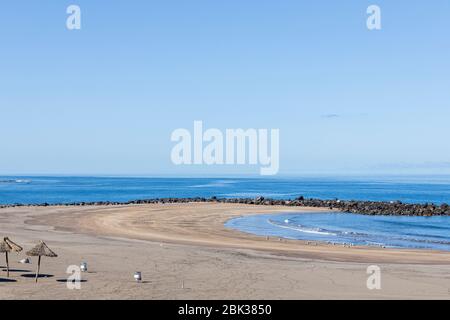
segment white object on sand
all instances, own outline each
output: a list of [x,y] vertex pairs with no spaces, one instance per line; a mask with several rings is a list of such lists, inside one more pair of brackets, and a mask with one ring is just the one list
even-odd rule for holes
[[24,264],[30,264],[31,262],[29,258],[26,258],[21,260],[20,259],[19,263]]
[[137,282],[141,282],[142,280],[142,276],[141,272],[135,272],[134,277],[134,278]]

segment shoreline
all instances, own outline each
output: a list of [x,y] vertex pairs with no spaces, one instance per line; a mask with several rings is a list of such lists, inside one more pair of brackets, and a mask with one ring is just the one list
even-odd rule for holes
[[367,201],[341,200],[337,199],[333,200],[307,199],[301,196],[295,199],[272,199],[261,197],[253,198],[219,198],[215,197],[207,198],[203,197],[187,198],[161,198],[133,200],[123,202],[109,201],[80,202],[64,203],[17,204],[6,204],[0,205],[0,209],[20,207],[57,207],[61,206],[68,207],[101,206],[118,206],[129,205],[152,204],[179,203],[212,203],[241,204],[263,206],[278,206],[308,208],[320,208],[332,210],[338,210],[344,213],[350,213],[366,215],[408,216],[423,216],[427,217],[434,216],[450,216],[450,206],[445,203],[438,205],[428,203],[418,204],[403,203],[399,201],[392,201],[388,202],[378,201]]
[[[271,206],[264,206],[241,204],[192,202],[185,203],[166,203],[131,205],[70,207],[62,206],[53,207],[57,213],[45,215],[25,221],[27,224],[52,226],[55,231],[83,233],[96,236],[104,236],[123,237],[138,240],[144,240],[176,244],[203,246],[215,248],[242,249],[258,250],[280,255],[303,257],[328,261],[401,263],[423,264],[450,264],[450,252],[430,249],[384,248],[365,246],[354,246],[349,248],[344,246],[327,244],[326,242],[288,239],[277,237],[269,237],[269,242],[265,236],[260,236],[225,227],[225,222],[236,217],[264,214],[276,214],[290,212],[300,213],[307,212],[330,212],[329,209],[310,207],[301,208],[295,207]],[[46,207],[36,207],[42,210]],[[165,215],[159,216],[162,211]]]
[[[389,299],[404,298],[417,299],[426,298],[449,299],[447,280],[450,263],[450,253],[430,250],[406,250],[357,247],[348,248],[321,244],[308,246],[304,241],[257,237],[224,228],[224,221],[239,216],[292,211],[317,212],[329,211],[322,208],[307,208],[218,203],[196,203],[195,202],[112,206],[68,206],[4,208],[0,210],[0,235],[7,236],[27,249],[33,246],[37,240],[43,240],[58,254],[58,258],[44,260],[42,272],[51,276],[40,279],[37,285],[25,275],[34,271],[35,265],[24,265],[16,263],[24,254],[11,259],[12,269],[11,282],[1,282],[5,275],[0,269],[0,298],[12,299],[25,295],[31,299],[260,299]],[[66,270],[69,265],[79,265],[82,260],[88,263],[89,272],[83,274],[82,290],[68,290],[63,279],[67,278]],[[379,265],[383,273],[383,291],[371,291],[366,288],[367,267],[374,264]],[[138,284],[132,279],[135,271],[142,271],[144,283]]]
[[[310,212],[299,212],[288,212],[272,214],[264,214],[247,217],[243,217],[233,218],[225,222],[225,227],[234,230],[248,234],[263,237],[279,238],[306,242],[311,245],[317,245],[317,244],[348,247],[373,248],[409,250],[414,250],[450,252],[450,246],[448,246],[448,241],[434,242],[432,246],[421,246],[414,241],[421,243],[421,236],[425,236],[425,233],[416,236],[416,238],[410,239],[402,238],[406,244],[394,244],[390,242],[400,238],[387,238],[388,240],[379,239],[373,240],[357,238],[349,239],[347,234],[354,234],[359,233],[358,236],[368,236],[373,235],[370,231],[354,230],[344,232],[337,229],[323,229],[326,228],[334,228],[330,226],[325,227],[316,225],[307,227],[300,225],[289,225],[293,213],[295,217],[299,217]],[[321,211],[320,213],[327,215],[336,215],[343,213],[339,211]],[[369,218],[366,222],[368,227],[373,222]],[[328,236],[326,239],[317,237],[318,234]],[[283,217],[275,222],[271,219]],[[302,236],[299,236],[298,231],[302,232]],[[317,214],[313,213],[310,218]],[[387,216],[391,218],[397,216]],[[428,241],[422,239],[425,243]],[[401,235],[396,236],[401,238]],[[359,215],[351,214],[355,216]]]

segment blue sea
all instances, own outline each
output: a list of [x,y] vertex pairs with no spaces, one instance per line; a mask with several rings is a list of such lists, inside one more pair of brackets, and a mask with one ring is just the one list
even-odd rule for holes
[[235,197],[250,198],[261,196],[279,199],[295,198],[299,196],[324,199],[391,201],[399,200],[408,203],[450,203],[450,176],[402,177],[354,177],[350,178],[330,177],[306,177],[265,179],[261,178],[137,178],[115,177],[51,177],[25,176],[4,177],[0,176],[0,204],[14,204],[63,203],[101,201],[126,201],[140,199],[176,197],[209,197],[213,196],[229,198]]
[[[293,177],[268,179],[264,178],[155,178],[103,177],[70,177],[8,176],[0,178],[0,204],[23,204],[88,202],[99,201],[116,201],[123,202],[140,199],[179,197],[200,197],[253,198],[259,196],[278,199],[292,199],[300,196],[327,199],[389,201],[399,200],[406,203],[450,203],[450,176],[348,177]],[[227,223],[228,227],[264,236],[278,236],[288,238],[368,245],[377,245],[394,247],[440,249],[450,251],[450,217],[396,217],[392,216],[378,217],[339,213],[309,214],[289,214],[267,216],[262,215],[232,220]]]

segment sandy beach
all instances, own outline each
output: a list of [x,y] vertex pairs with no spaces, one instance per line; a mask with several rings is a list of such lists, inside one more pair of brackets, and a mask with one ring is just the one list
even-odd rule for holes
[[[34,257],[31,264],[19,264],[19,260],[25,257],[24,253],[10,256],[11,277],[7,280],[5,271],[0,272],[0,299],[383,299],[450,299],[450,253],[424,250],[405,250],[359,247],[350,248],[323,244],[308,244],[304,241],[284,240],[254,236],[225,228],[223,223],[231,218],[250,214],[301,211],[311,212],[318,209],[207,203],[159,204],[116,206],[20,207],[0,209],[0,236],[7,236],[28,250],[41,239],[60,256],[56,258],[43,258],[41,272],[46,275],[36,285],[32,277],[36,266]],[[66,289],[67,269],[70,265],[78,265],[83,261],[88,263],[88,272],[82,274],[81,290]],[[369,265],[377,265],[381,268],[382,290],[368,290],[366,284],[368,276],[366,270]],[[137,283],[132,279],[135,271],[142,271],[143,283]],[[0,265],[4,270],[4,257],[0,257]]]

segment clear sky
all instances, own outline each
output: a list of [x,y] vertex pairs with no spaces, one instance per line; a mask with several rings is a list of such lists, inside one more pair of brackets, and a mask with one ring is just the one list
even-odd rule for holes
[[[178,128],[192,129],[194,120],[202,120],[206,128],[280,128],[280,174],[327,173],[450,173],[450,2],[446,0],[422,1],[387,1],[213,0],[123,1],[99,0],[48,0],[32,1],[14,0],[0,3],[0,174],[171,174],[198,175],[258,172],[258,168],[174,166],[170,160],[171,132]],[[366,9],[371,3],[381,6],[382,30],[370,32],[366,26]],[[71,4],[80,5],[82,30],[66,30],[66,8]]]

